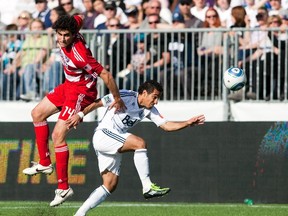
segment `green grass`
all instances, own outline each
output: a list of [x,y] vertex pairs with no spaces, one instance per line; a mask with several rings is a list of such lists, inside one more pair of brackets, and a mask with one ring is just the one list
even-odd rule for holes
[[[216,216],[288,216],[288,205],[273,204],[257,204],[252,206],[248,206],[244,204],[214,204],[180,203],[156,203],[158,204],[132,203],[106,202],[91,211],[86,215],[91,216],[143,216]],[[4,202],[0,202],[0,215],[7,216],[72,216],[82,203],[76,202],[67,202],[58,207],[54,208],[49,207],[49,202],[25,202],[8,201]]]

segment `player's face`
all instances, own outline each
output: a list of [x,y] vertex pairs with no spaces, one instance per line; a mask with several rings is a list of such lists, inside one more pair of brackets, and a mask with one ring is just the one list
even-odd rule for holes
[[57,40],[58,44],[62,47],[66,47],[70,45],[72,42],[74,38],[74,37],[71,32],[70,32],[67,30],[57,30],[56,32]]
[[147,94],[149,93],[145,91],[142,93],[144,93],[144,97],[143,104],[142,104],[145,108],[150,109],[155,105],[157,104],[160,97],[160,93],[155,88],[154,90],[151,94]]

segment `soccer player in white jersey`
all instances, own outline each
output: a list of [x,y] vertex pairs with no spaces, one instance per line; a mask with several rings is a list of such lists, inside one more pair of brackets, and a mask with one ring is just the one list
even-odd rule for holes
[[138,89],[138,93],[130,90],[120,90],[120,95],[127,109],[123,112],[115,112],[114,108],[110,109],[109,106],[115,100],[111,94],[107,95],[88,106],[81,112],[73,116],[66,121],[68,128],[74,127],[78,125],[84,115],[97,108],[102,106],[107,107],[107,110],[95,131],[93,138],[93,145],[97,155],[99,170],[103,180],[103,184],[94,190],[89,197],[77,211],[76,216],[84,216],[92,208],[96,207],[106,199],[116,188],[120,172],[122,153],[130,151],[134,151],[134,163],[143,186],[143,194],[145,199],[162,196],[170,192],[170,188],[161,188],[151,182],[150,177],[146,143],[142,138],[128,132],[129,129],[145,118],[148,118],[165,131],[176,131],[191,126],[204,124],[205,119],[205,115],[199,115],[191,118],[185,121],[174,122],[166,120],[158,111],[154,105],[157,104],[163,90],[162,86],[157,81],[149,80],[142,84]]
[[68,182],[68,166],[69,152],[66,137],[69,131],[66,126],[65,121],[74,114],[82,110],[87,106],[94,102],[97,97],[97,90],[96,86],[98,76],[102,79],[110,91],[116,99],[110,106],[118,110],[126,109],[124,103],[120,97],[118,88],[111,74],[99,64],[93,56],[83,37],[79,32],[83,22],[81,17],[76,15],[72,16],[65,15],[58,18],[52,27],[56,30],[57,43],[60,49],[60,53],[65,75],[65,82],[59,85],[44,98],[31,112],[36,136],[36,140],[39,156],[39,162],[30,167],[23,170],[23,173],[27,175],[35,175],[40,173],[49,174],[53,173],[53,168],[50,157],[48,145],[49,135],[49,129],[47,121],[48,117],[56,113],[60,112],[57,122],[52,133],[52,139],[54,144],[56,160],[56,167],[58,187],[55,191],[55,197],[50,206],[56,206],[62,203],[68,198],[73,195],[73,191]]

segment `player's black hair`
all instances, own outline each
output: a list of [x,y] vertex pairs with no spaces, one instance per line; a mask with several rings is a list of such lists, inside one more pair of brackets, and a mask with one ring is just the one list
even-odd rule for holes
[[163,92],[163,88],[161,84],[154,80],[148,80],[144,82],[144,83],[139,86],[138,91],[139,94],[142,94],[145,89],[150,95],[155,89],[160,93],[161,96]]
[[60,16],[57,20],[52,26],[53,29],[57,31],[58,30],[67,30],[73,34],[73,35],[77,33],[79,29],[77,22],[73,16],[67,15],[62,15],[64,16]]

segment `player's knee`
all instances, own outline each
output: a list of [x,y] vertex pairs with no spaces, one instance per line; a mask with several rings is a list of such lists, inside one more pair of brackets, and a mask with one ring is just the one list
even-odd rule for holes
[[56,141],[57,139],[57,133],[53,131],[51,135],[51,137],[54,144],[55,139]]
[[146,149],[147,147],[146,143],[143,139],[139,139],[136,145],[136,149]]
[[53,142],[55,146],[59,145],[60,142],[61,144],[62,139],[61,141],[62,134],[58,131],[56,130],[55,132],[55,129],[52,133],[51,137]]
[[40,120],[40,115],[41,117],[40,113],[40,111],[39,113],[37,108],[35,108],[31,111],[31,115],[34,122],[39,122]]
[[41,122],[46,121],[46,114],[37,107],[35,107],[31,112],[31,117],[32,115],[33,122]]

